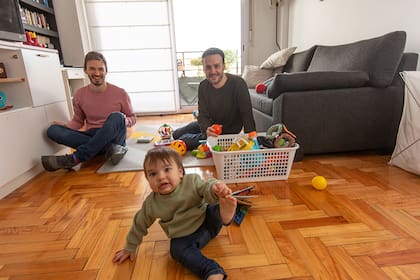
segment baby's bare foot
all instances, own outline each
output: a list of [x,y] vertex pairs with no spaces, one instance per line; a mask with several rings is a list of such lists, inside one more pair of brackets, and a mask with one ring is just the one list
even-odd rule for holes
[[220,211],[220,215],[222,220],[223,225],[229,225],[231,222],[235,214],[237,203],[237,199],[230,195],[227,196],[223,198],[219,198]]

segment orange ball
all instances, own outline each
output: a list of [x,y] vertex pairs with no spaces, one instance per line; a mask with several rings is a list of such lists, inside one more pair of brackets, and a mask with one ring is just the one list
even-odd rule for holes
[[214,124],[211,126],[216,134],[219,135],[222,133],[222,126],[219,124]]

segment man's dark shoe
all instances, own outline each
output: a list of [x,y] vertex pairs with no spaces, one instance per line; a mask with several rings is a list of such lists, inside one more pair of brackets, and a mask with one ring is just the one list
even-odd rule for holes
[[78,164],[74,161],[74,160],[72,155],[63,155],[59,156],[42,156],[41,159],[42,164],[45,170],[50,171],[55,171],[59,169],[70,169],[76,165]]
[[128,149],[127,147],[115,144],[112,144],[108,150],[107,151],[105,156],[107,159],[110,158],[111,162],[113,165],[117,165],[122,159],[125,155],[127,153]]

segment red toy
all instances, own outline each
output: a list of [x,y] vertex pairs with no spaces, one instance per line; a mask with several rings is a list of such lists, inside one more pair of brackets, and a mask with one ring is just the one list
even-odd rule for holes
[[218,135],[220,135],[222,132],[222,126],[219,124],[214,124],[211,126],[213,129],[215,134],[216,133]]
[[263,93],[267,90],[267,86],[266,85],[262,83],[259,83],[257,84],[255,89],[257,93]]

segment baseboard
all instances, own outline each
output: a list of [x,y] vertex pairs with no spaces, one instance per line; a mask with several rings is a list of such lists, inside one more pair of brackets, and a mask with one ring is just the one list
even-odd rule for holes
[[14,179],[0,187],[0,199],[4,198],[5,197],[17,189],[44,170],[41,164],[38,164],[31,169],[22,174],[21,174]]
[[[18,176],[7,183],[1,186],[0,187],[0,199],[4,198],[5,197],[20,187],[31,179],[33,178],[44,170],[41,163],[40,163],[38,164],[37,164],[27,171],[23,173],[18,175]],[[60,155],[64,154],[69,151],[69,148],[62,146],[61,145],[62,148],[54,155]]]

